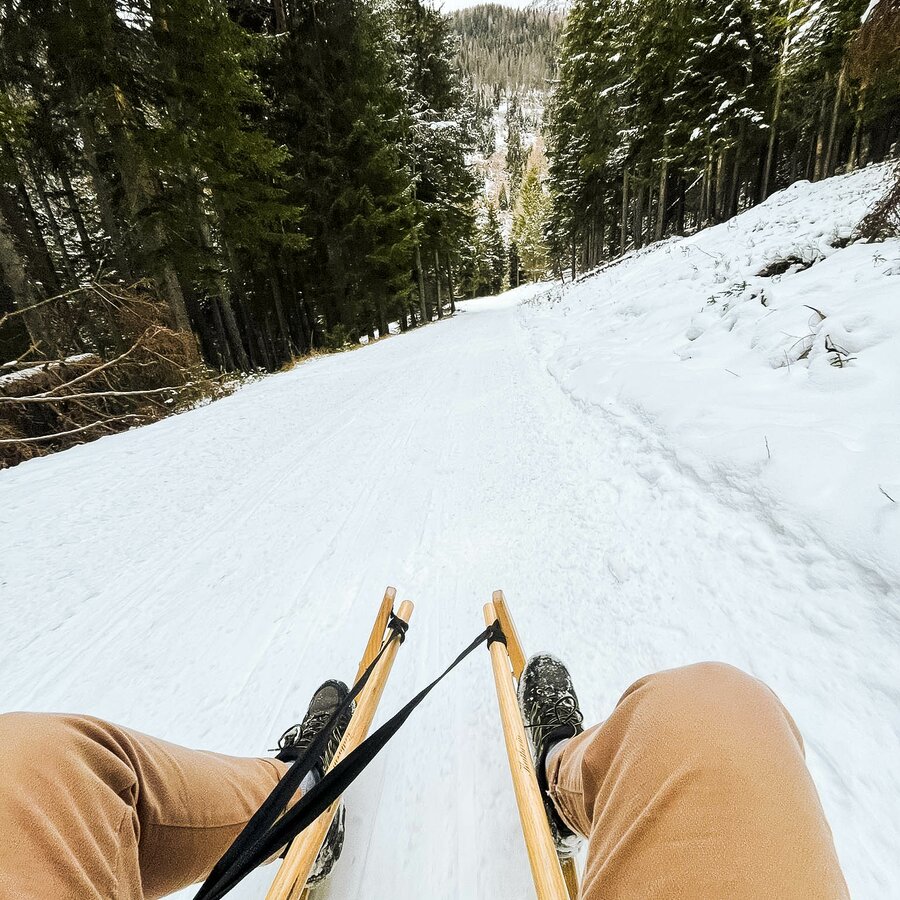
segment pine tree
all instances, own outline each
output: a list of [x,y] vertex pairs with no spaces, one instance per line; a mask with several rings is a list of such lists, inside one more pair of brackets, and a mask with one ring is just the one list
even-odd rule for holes
[[443,315],[442,287],[445,283],[444,271],[452,271],[452,256],[456,248],[472,230],[471,206],[476,192],[474,179],[466,161],[466,154],[472,150],[471,138],[474,110],[464,91],[462,81],[453,63],[455,50],[447,20],[436,10],[418,0],[395,0],[393,18],[398,39],[398,53],[404,64],[400,78],[404,96],[409,134],[405,150],[414,185],[416,231],[415,266],[419,288],[420,317],[427,322],[435,309],[439,317]]
[[549,106],[548,142],[553,209],[549,229],[554,269],[559,273],[564,252],[573,271],[673,232],[684,232],[728,217],[797,178],[821,178],[844,166],[884,158],[900,130],[894,67],[880,65],[882,72],[854,66],[853,37],[867,4],[860,0],[733,0],[720,5],[691,0],[652,0],[638,5],[625,0],[575,0],[562,39],[558,84]]
[[522,122],[521,109],[514,94],[510,99],[506,117],[507,134],[506,139],[506,169],[509,177],[510,193],[513,202],[519,191],[524,171],[526,156],[522,138]]
[[488,260],[489,282],[489,293],[497,294],[504,290],[508,264],[506,243],[502,232],[497,208],[492,204],[488,204],[484,232],[484,240]]
[[522,268],[529,280],[536,281],[544,277],[549,269],[549,258],[545,235],[549,217],[549,199],[541,183],[538,168],[530,165],[523,178],[513,217],[512,232],[512,239],[515,243]]

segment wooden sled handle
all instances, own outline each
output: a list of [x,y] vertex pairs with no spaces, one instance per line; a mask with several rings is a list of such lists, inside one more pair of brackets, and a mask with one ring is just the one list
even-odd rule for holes
[[[306,892],[306,883],[339,804],[338,799],[304,831],[295,838],[266,895],[266,900],[299,900]],[[343,737],[329,766],[329,771],[362,742],[368,734],[400,644],[396,639],[390,645],[373,671],[367,684],[357,699],[356,707]],[[360,664],[360,672],[364,671],[380,650],[393,606],[396,590],[390,586],[386,591]],[[396,614],[398,618],[408,623],[414,608],[413,602],[403,600]]]
[[499,620],[508,644],[496,641],[489,646],[501,721],[519,814],[534,883],[538,900],[570,900],[561,866],[549,827],[513,683],[514,669],[519,666],[519,675],[524,667],[524,654],[502,594],[498,590],[494,595],[494,601],[484,606],[484,618],[487,625]]

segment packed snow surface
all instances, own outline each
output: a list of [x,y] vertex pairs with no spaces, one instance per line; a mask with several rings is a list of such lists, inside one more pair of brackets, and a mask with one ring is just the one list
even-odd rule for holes
[[[309,694],[324,677],[351,679],[383,589],[389,583],[418,604],[382,704],[382,718],[440,669],[482,628],[481,604],[503,586],[528,650],[550,649],[568,661],[589,722],[606,716],[628,683],[650,671],[712,658],[733,663],[768,681],[797,719],[854,898],[885,898],[900,884],[900,652],[900,243],[841,246],[884,174],[871,170],[815,185],[799,184],[727,225],[647,249],[571,286],[535,286],[464,305],[454,319],[349,353],[316,359],[204,408],[0,473],[0,707],[89,712],[185,744],[239,754],[263,754],[304,711]],[[347,845],[325,895],[343,900],[533,897],[502,741],[487,653],[478,653],[452,674],[350,791]],[[272,874],[263,870],[234,896],[260,897]]]

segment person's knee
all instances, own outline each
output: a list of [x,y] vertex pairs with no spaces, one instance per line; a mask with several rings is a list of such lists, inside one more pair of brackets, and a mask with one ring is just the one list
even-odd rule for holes
[[63,736],[68,730],[64,716],[44,713],[11,712],[0,714],[0,748],[6,753],[15,751],[30,752],[58,744],[63,740]]
[[671,684],[673,695],[681,702],[688,705],[696,703],[717,703],[727,698],[739,696],[743,699],[749,699],[766,704],[778,702],[771,690],[757,678],[732,665],[721,662],[710,661],[697,663],[660,673],[660,677],[668,680]]
[[45,768],[58,764],[65,768],[71,765],[86,754],[93,745],[103,742],[101,723],[89,717],[61,714],[22,712],[0,713],[0,755],[7,766],[32,768],[37,765]]
[[716,754],[746,748],[748,743],[758,746],[774,739],[800,742],[799,735],[789,715],[773,692],[760,680],[731,665],[717,662],[705,662],[659,673],[644,680],[636,692],[641,706],[639,716],[644,726],[660,737],[667,736],[678,746],[694,746],[699,752],[706,748]]
[[0,715],[0,756],[3,760],[5,778],[12,780],[31,781],[34,772],[51,760],[69,751],[68,729],[62,716],[43,713],[13,712]]

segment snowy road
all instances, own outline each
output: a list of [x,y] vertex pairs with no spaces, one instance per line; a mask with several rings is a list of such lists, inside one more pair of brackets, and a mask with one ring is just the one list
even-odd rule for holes
[[[495,587],[504,587],[528,649],[552,649],[569,662],[589,720],[604,716],[632,680],[652,670],[710,658],[732,662],[769,681],[798,720],[855,898],[886,898],[900,882],[899,824],[897,624],[884,589],[817,542],[802,539],[723,490],[708,491],[635,423],[581,408],[552,380],[512,297],[468,303],[455,319],[354,352],[315,360],[203,409],[0,473],[0,708],[86,711],[186,744],[245,754],[263,753],[301,713],[312,690],[325,676],[350,678],[385,584],[418,604],[381,709],[385,714],[435,673],[482,627],[481,606]],[[348,842],[328,895],[345,900],[512,898],[533,896],[499,729],[487,655],[475,654],[420,710],[350,794]],[[258,897],[267,872],[234,896]]]

